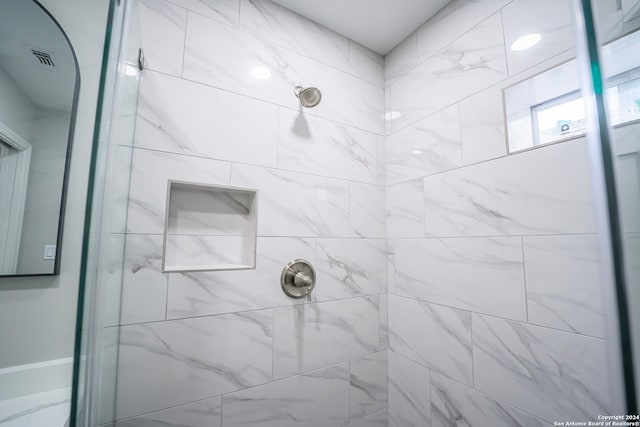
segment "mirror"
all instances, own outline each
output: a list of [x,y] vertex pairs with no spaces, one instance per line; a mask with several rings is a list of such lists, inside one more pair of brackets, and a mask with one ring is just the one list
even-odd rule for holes
[[33,0],[0,0],[0,276],[56,275],[59,271],[66,188],[79,84],[78,66],[74,52],[63,30],[39,3]]

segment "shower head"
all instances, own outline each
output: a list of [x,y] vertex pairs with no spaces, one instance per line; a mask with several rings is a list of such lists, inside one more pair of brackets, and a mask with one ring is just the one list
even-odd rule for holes
[[317,106],[320,102],[322,97],[320,90],[314,87],[304,88],[300,86],[297,86],[294,91],[295,95],[299,98],[300,102],[303,107],[310,108]]

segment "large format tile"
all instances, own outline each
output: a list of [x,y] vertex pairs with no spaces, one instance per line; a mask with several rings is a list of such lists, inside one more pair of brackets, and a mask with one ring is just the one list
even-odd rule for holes
[[240,28],[253,33],[262,39],[284,46],[297,52],[314,58],[334,67],[347,71],[349,56],[349,39],[327,28],[270,1],[256,0],[241,0],[241,11]]
[[151,427],[155,426],[172,427],[221,427],[222,403],[222,398],[219,396],[214,398],[172,408],[138,417],[125,420],[116,423],[115,427]]
[[506,78],[506,64],[501,19],[500,14],[496,14],[482,23],[442,50],[390,85],[391,109],[403,115],[392,124],[394,130],[412,123],[462,99],[482,89]]
[[397,294],[467,310],[520,320],[526,320],[525,286],[523,266],[521,238],[517,237],[494,238],[408,239],[395,240],[395,285]]
[[386,407],[378,411],[359,420],[353,422],[348,425],[348,427],[388,427],[388,411]]
[[457,104],[387,136],[385,143],[386,183],[391,184],[422,177],[428,175],[457,167],[462,165],[462,151],[460,135],[460,122]]
[[512,0],[454,0],[430,19],[421,27],[417,30],[417,39],[418,53],[420,62],[434,55],[450,43],[470,30],[491,15],[498,11]]
[[424,200],[424,188],[422,178],[417,180],[409,181],[398,184],[387,186],[386,191],[387,238],[412,238],[424,236],[424,221],[425,217]]
[[602,303],[601,277],[599,265],[599,256],[596,237],[592,235],[580,236],[528,236],[523,238],[526,276],[529,322],[536,324],[599,337],[605,337],[605,315]]
[[175,273],[170,275],[167,305],[167,318],[191,317],[283,306],[306,302],[303,300],[295,300],[287,297],[281,289],[279,279],[283,268],[289,261],[299,258],[305,259],[315,265],[315,241],[311,239],[293,238],[280,238],[260,237],[257,241],[257,251],[256,268],[252,270],[207,272]]
[[189,10],[226,24],[237,25],[239,20],[239,12],[240,0],[167,0],[173,3]]
[[505,134],[505,122],[502,91],[498,84],[477,94],[463,100],[460,104],[460,114],[462,153],[463,164],[467,165],[503,156],[507,154]]
[[426,234],[433,236],[481,236],[485,235],[584,233],[594,231],[590,178],[585,140],[579,139],[501,158],[491,162],[482,163],[424,178],[424,191],[426,203],[425,218]]
[[223,399],[223,426],[228,427],[234,426],[248,427],[340,427],[346,424],[349,414],[349,374],[348,363],[331,367],[225,395]]
[[138,323],[161,320],[165,319],[167,303],[167,285],[168,275],[162,272],[163,235],[147,235],[127,234],[126,239],[124,266],[122,277],[122,298],[120,308],[120,324]]
[[384,134],[384,89],[378,86],[347,73],[319,63],[318,68],[318,86],[322,92],[322,102],[311,112],[334,121],[369,131],[380,135]]
[[608,369],[606,343],[602,340],[501,319],[473,314],[473,334],[474,384],[476,389],[487,393],[495,398],[550,422],[562,420],[595,420],[599,414],[612,413],[608,387],[610,374]]
[[[509,75],[514,75],[520,72],[573,47],[574,43],[573,12],[570,0],[515,0],[503,8],[503,12],[505,39]],[[519,38],[533,33],[540,34],[541,38],[537,44],[529,49],[518,51],[511,49],[512,44]],[[553,13],[548,12],[553,9]]]
[[316,270],[318,286],[316,288],[316,299],[321,300],[328,300],[386,293],[386,263],[385,242],[381,239],[318,239],[317,246],[317,261]]
[[385,71],[385,86],[388,86],[399,77],[410,71],[418,65],[417,38],[417,32],[412,33],[385,56],[384,73]]
[[389,422],[389,427],[422,427],[430,425],[430,371],[423,366],[401,356],[390,350],[388,356],[388,366],[389,388],[388,392]]
[[366,184],[349,182],[350,232],[351,237],[378,238],[382,238],[386,237],[385,205],[385,187],[381,185]]
[[379,298],[375,296],[311,304],[304,304],[274,310],[274,378],[282,378],[290,375],[323,367],[344,361],[376,351],[379,343]]
[[198,400],[270,381],[272,376],[273,311],[265,310],[209,317],[141,324],[121,327],[118,381],[118,407],[117,420]]
[[388,344],[389,340],[388,333],[388,294],[382,294],[379,296],[380,298],[379,325],[380,325],[380,335],[379,333],[380,340],[378,348],[380,350],[384,350],[388,349]]
[[349,39],[349,72],[354,75],[362,79],[370,82],[380,87],[384,87],[384,57],[381,55]]
[[467,384],[472,385],[471,321],[469,312],[431,304],[407,298],[389,295],[389,331],[390,349],[397,353],[414,361],[443,373],[450,377]]
[[484,394],[436,373],[431,374],[431,427],[449,427],[453,426],[480,427],[488,426],[495,427],[548,427],[549,425],[508,405],[492,399]]
[[145,68],[177,76],[181,76],[183,63],[185,33],[187,24],[187,10],[162,0],[140,0],[139,5],[139,12],[141,32],[141,40],[145,58]]
[[362,418],[377,411],[387,406],[388,387],[387,364],[387,352],[384,351],[350,361],[350,394],[349,398],[350,406],[350,421]]
[[[141,82],[135,143],[136,147],[150,149],[267,166],[275,166],[277,159],[277,122],[278,112],[276,106],[185,80],[150,72],[145,74]],[[251,126],[246,124],[250,116]]]
[[375,134],[335,123],[331,121],[293,110],[281,108],[279,113],[278,162],[278,167],[282,169],[315,174],[369,183],[376,183],[379,175],[377,153],[377,143]]
[[[186,39],[183,77],[216,87],[292,108],[298,108],[299,102],[293,91],[297,85],[306,86],[316,82],[316,63],[311,59],[284,48],[267,44],[261,39],[232,27],[223,25],[197,14],[190,13]],[[249,118],[245,113],[242,117]]]
[[135,233],[163,234],[164,226],[168,180],[186,181],[207,184],[219,184],[228,185],[230,177],[230,163],[195,157],[134,148],[131,176],[127,225],[127,232]]
[[347,181],[298,173],[238,164],[233,164],[231,185],[247,188],[255,188],[259,190],[258,234],[262,236],[292,236],[347,237],[349,233],[349,185]]

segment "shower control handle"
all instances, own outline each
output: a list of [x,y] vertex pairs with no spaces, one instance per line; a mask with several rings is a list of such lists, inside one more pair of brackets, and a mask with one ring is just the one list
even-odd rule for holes
[[300,299],[306,297],[307,301],[311,301],[311,293],[315,286],[315,271],[312,266],[308,261],[301,259],[296,259],[289,262],[284,268],[281,275],[281,286],[285,294],[291,298]]

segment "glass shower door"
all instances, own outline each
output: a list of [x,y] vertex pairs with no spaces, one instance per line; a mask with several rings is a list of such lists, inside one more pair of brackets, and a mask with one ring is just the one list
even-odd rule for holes
[[603,203],[598,208],[601,252],[609,261],[608,278],[613,290],[610,307],[616,307],[618,316],[611,329],[616,341],[614,351],[621,362],[619,382],[625,396],[618,396],[621,403],[626,403],[625,414],[637,414],[639,401],[638,390],[640,383],[640,312],[637,308],[640,303],[640,0],[576,0],[578,34],[583,42],[577,56],[582,59],[581,71],[591,126],[588,132],[595,192]]

